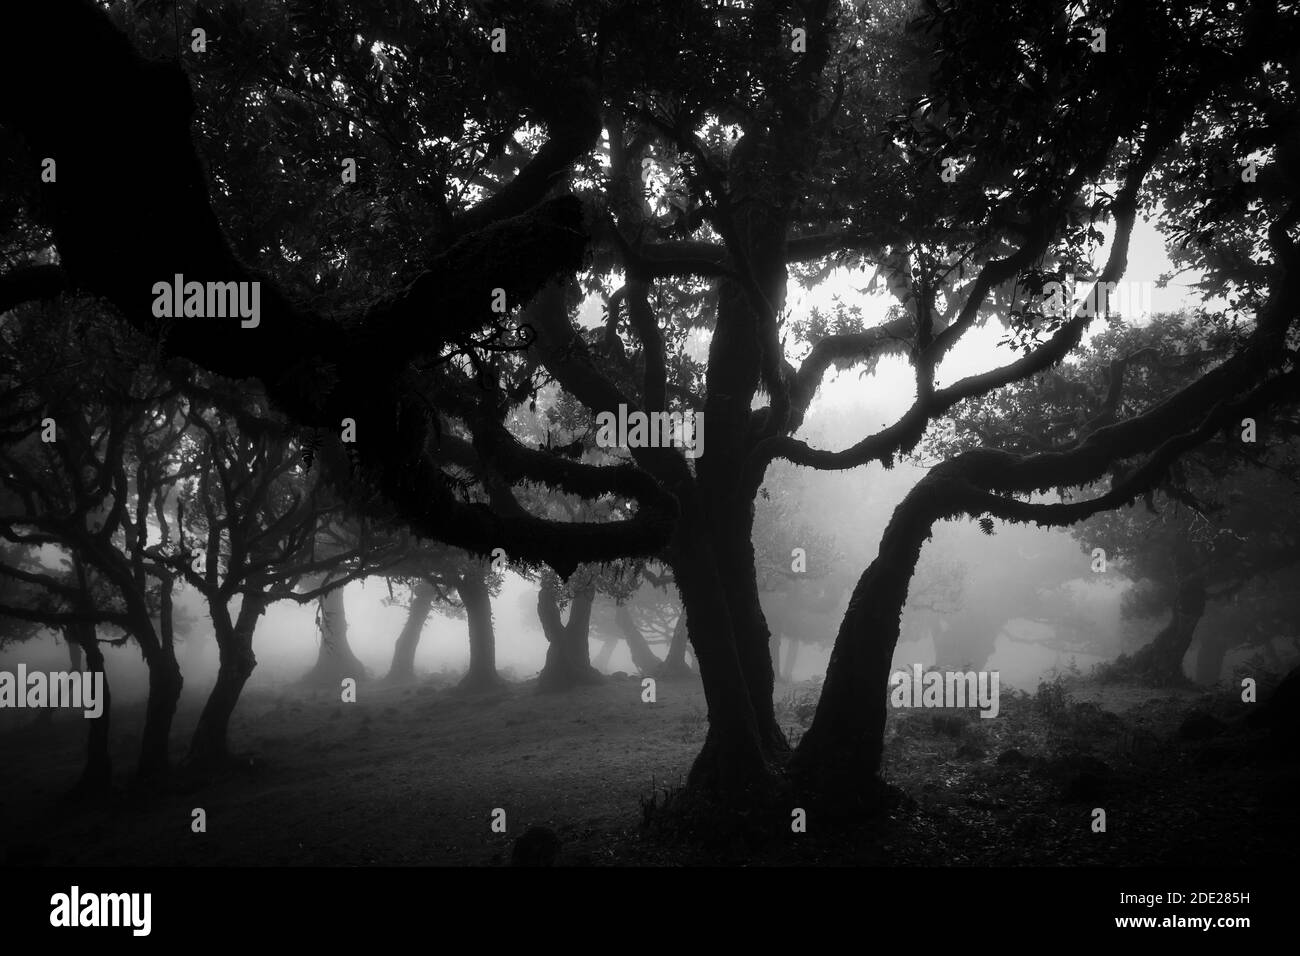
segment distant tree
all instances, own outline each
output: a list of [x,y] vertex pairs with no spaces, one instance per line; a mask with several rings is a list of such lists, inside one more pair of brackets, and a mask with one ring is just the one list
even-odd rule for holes
[[414,657],[425,622],[434,606],[450,617],[467,620],[469,641],[469,665],[458,686],[461,690],[476,692],[496,689],[506,684],[496,667],[496,640],[491,599],[499,594],[504,580],[504,574],[492,570],[490,562],[456,549],[427,542],[412,545],[395,569],[400,573],[389,576],[389,581],[403,581],[409,589],[408,617],[395,646],[393,662],[387,680],[400,682],[414,679]]
[[[546,660],[537,682],[541,692],[561,691],[601,681],[601,674],[591,665],[589,644],[593,610],[598,595],[604,594],[621,603],[638,587],[643,565],[635,560],[581,566],[564,581],[550,568],[538,572],[537,614],[548,644]],[[530,401],[530,415],[516,413],[510,420],[512,434],[535,442],[559,458],[573,460],[591,453],[599,454],[596,429],[589,427],[582,405],[564,390],[551,389]],[[497,503],[514,502],[506,507],[527,507],[529,512],[574,522],[615,519],[622,508],[605,497],[589,500],[574,494],[557,495],[524,488],[517,496],[498,488],[495,494]],[[619,625],[642,656],[646,650],[635,629],[627,630],[630,617],[615,617]],[[568,608],[567,622],[561,615]],[[531,376],[521,380],[532,383]]]
[[[686,660],[687,645],[685,620],[680,601],[672,584],[671,572],[661,566],[648,563],[639,564],[636,578],[619,583],[613,596],[602,596],[593,609],[593,631],[604,638],[606,642],[596,663],[597,669],[604,669],[615,646],[620,639],[626,642],[635,668],[641,675],[669,679],[692,676],[694,672]],[[653,649],[656,645],[665,648],[661,659]]]
[[[541,572],[537,606],[539,619],[548,644],[546,659],[538,678],[538,690],[542,692],[565,691],[584,684],[599,683],[603,678],[590,661],[590,637],[593,606],[597,593],[609,594],[616,601],[625,599],[637,581],[638,571],[635,566],[617,563],[604,566],[585,566],[563,583],[548,569]],[[565,621],[561,615],[567,606],[569,617]],[[625,625],[632,618],[624,617],[621,623]]]
[[[345,515],[341,503],[319,479],[320,469],[303,474],[301,450],[253,397],[228,398],[226,403],[243,402],[242,419],[256,427],[242,431],[235,417],[215,407],[188,403],[183,410],[186,439],[184,458],[191,464],[175,493],[155,503],[161,538],[156,553],[204,598],[213,624],[220,660],[217,678],[199,718],[186,759],[192,768],[218,768],[227,762],[229,723],[243,689],[257,664],[252,644],[260,618],[275,601],[315,602],[341,591],[348,582],[379,572],[396,559],[399,535],[383,533]],[[300,589],[303,579],[319,583]]]
[[489,598],[500,590],[501,575],[485,573],[480,560],[461,551],[431,542],[412,542],[400,561],[387,576],[389,583],[400,583],[408,589],[407,618],[395,645],[393,661],[386,679],[391,682],[405,682],[415,679],[414,658],[425,623],[434,608],[454,617],[466,617],[472,607],[475,616],[471,626],[471,663],[465,678],[468,686],[480,682],[485,688],[499,682],[495,666],[495,644],[489,603],[485,612],[478,594],[480,582],[489,592]]
[[1236,605],[1233,628],[1237,640],[1251,640],[1256,625],[1278,618],[1280,611],[1294,609],[1285,587],[1246,588],[1255,578],[1275,579],[1300,563],[1300,462],[1294,437],[1298,420],[1276,417],[1262,427],[1256,450],[1241,442],[1239,432],[1232,431],[1185,458],[1168,486],[1148,499],[1146,506],[1099,515],[1075,531],[1085,549],[1104,548],[1118,570],[1135,584],[1125,595],[1121,613],[1130,618],[1170,617],[1149,644],[1116,662],[1110,673],[1161,685],[1184,681],[1183,659],[1199,636],[1203,653],[1194,666],[1197,680],[1209,683],[1219,680],[1223,657],[1235,642],[1221,621],[1212,635],[1202,625],[1214,601],[1246,597]]

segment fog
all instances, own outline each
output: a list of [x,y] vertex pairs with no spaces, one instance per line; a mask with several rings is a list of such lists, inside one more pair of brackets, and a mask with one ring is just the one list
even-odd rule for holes
[[[1007,601],[999,577],[1028,582],[1027,592],[1058,587],[1094,631],[1095,647],[1067,652],[1052,645],[1053,627],[1017,615],[1024,608],[1011,608],[984,667],[999,671],[1005,685],[1032,690],[1043,677],[1074,667],[1083,670],[1121,651],[1119,610],[1123,587],[1090,573],[1088,556],[1066,531],[996,523],[996,534],[986,536],[971,520],[944,525],[926,548],[961,567],[970,581],[953,616],[985,614]],[[888,471],[877,463],[847,471],[800,469],[778,463],[771,470],[795,472],[803,500],[818,504],[802,515],[833,536],[844,557],[844,570],[856,576],[871,562],[889,514],[926,471],[926,461],[905,459]],[[914,372],[905,357],[886,356],[870,374],[830,372],[812,405],[800,435],[816,447],[842,448],[898,418],[915,398]],[[281,602],[269,608],[255,636],[258,665],[247,685],[249,690],[279,689],[296,681],[314,664],[319,648],[315,606]],[[409,592],[378,579],[352,583],[344,589],[349,644],[374,678],[384,675],[392,659],[393,643],[405,619]],[[499,670],[513,680],[534,678],[545,660],[546,642],[536,615],[534,584],[508,571],[493,606]],[[1150,286],[1154,312],[1188,307],[1196,275],[1161,281],[1174,268],[1151,219],[1141,219],[1134,231],[1127,280]],[[792,284],[787,308],[796,315],[846,302],[862,309],[868,322],[881,322],[894,299],[883,291],[867,291],[868,271],[837,268],[810,288]],[[176,599],[183,616],[194,619],[193,632],[178,639],[178,654],[186,680],[182,701],[202,702],[216,677],[217,649],[202,602],[189,590]],[[444,615],[434,607],[416,652],[417,672],[450,678],[465,671],[469,657],[466,620]],[[944,360],[936,377],[939,385],[1014,360],[1016,353],[1000,341],[1004,330],[991,322],[971,331]],[[810,623],[791,676],[800,682],[823,676],[835,632],[847,604],[847,591],[839,604]],[[125,701],[142,699],[147,691],[147,671],[137,650],[129,646],[105,650],[113,689]],[[67,659],[60,642],[49,635],[21,649],[0,649],[0,668],[22,659],[31,666],[54,667]],[[896,668],[937,663],[933,636],[909,641],[902,637],[893,660]],[[1077,563],[1078,575],[1065,581],[1034,581],[1038,567]],[[610,672],[635,672],[627,645],[620,642],[608,660]],[[583,324],[598,323],[599,300],[591,297],[580,312]],[[696,359],[703,359],[706,340],[695,344]],[[1093,257],[1100,263],[1109,250],[1104,244]],[[604,641],[590,639],[593,658]],[[1114,226],[1103,227],[1109,241]]]

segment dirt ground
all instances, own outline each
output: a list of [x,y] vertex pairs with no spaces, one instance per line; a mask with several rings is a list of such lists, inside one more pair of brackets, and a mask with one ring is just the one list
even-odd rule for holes
[[[486,695],[466,695],[433,681],[402,688],[363,683],[356,704],[319,692],[250,693],[241,701],[231,729],[232,748],[243,756],[238,770],[215,782],[180,778],[163,792],[142,794],[130,786],[143,707],[118,708],[113,715],[114,793],[91,806],[71,806],[62,798],[80,769],[85,728],[82,718],[61,712],[49,728],[27,726],[0,734],[0,859],[11,865],[504,865],[514,839],[529,826],[550,826],[562,840],[561,864],[582,865],[706,863],[718,858],[699,847],[668,844],[641,832],[642,800],[682,783],[708,726],[702,693],[697,682],[659,682],[655,704],[642,703],[639,679],[618,677],[563,695],[538,695],[530,681]],[[1166,691],[1079,683],[1049,686],[1034,697],[1004,692],[1000,718],[985,721],[969,711],[893,711],[887,736],[886,778],[899,791],[894,802],[858,826],[828,832],[813,815],[806,834],[786,834],[729,862],[764,864],[1293,864],[1298,857],[1300,764],[1261,732],[1248,731],[1232,692]],[[817,686],[778,687],[778,714],[794,739],[811,719]],[[179,713],[173,737],[179,759],[198,711]],[[206,810],[207,833],[191,832],[193,809]],[[507,833],[490,830],[494,809],[506,810]],[[1107,811],[1107,832],[1092,831],[1093,809]]]

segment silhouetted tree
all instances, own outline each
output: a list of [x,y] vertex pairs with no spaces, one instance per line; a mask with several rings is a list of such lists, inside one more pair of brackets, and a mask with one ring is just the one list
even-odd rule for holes
[[[138,337],[104,319],[95,304],[82,300],[38,312],[29,307],[8,313],[3,326],[5,419],[13,430],[0,449],[5,514],[0,514],[0,535],[25,549],[54,545],[66,555],[66,570],[51,570],[28,555],[28,569],[5,564],[0,574],[33,587],[25,600],[18,598],[2,609],[7,616],[70,628],[93,670],[104,670],[95,626],[112,625],[129,635],[140,648],[149,670],[149,690],[138,771],[140,778],[157,779],[169,769],[168,736],[183,682],[175,656],[172,596],[176,577],[151,549],[149,517],[158,499],[184,473],[179,454],[181,434],[176,390],[159,382],[146,364],[147,349]],[[99,791],[109,783],[107,711],[91,731],[90,750],[83,786]],[[60,356],[50,346],[57,341],[76,343]]]
[[[709,734],[687,780],[691,793],[759,801],[775,796],[782,771],[811,794],[853,800],[869,789],[880,764],[890,662],[918,553],[937,521],[968,516],[1064,525],[1127,503],[1159,484],[1180,456],[1248,413],[1257,417],[1296,389],[1290,346],[1300,282],[1293,236],[1297,169],[1292,85],[1278,82],[1297,46],[1296,11],[1273,4],[1092,3],[1010,1],[924,5],[904,30],[910,5],[765,0],[745,5],[686,2],[418,9],[378,23],[357,12],[300,9],[223,32],[227,53],[190,84],[179,67],[144,60],[104,14],[86,0],[48,0],[11,10],[0,46],[0,82],[28,92],[0,103],[0,124],[22,137],[23,203],[59,250],[59,274],[10,270],[8,288],[66,282],[107,299],[127,321],[158,335],[144,290],[171,274],[263,283],[260,326],[250,331],[182,320],[169,330],[164,348],[226,376],[255,377],[292,420],[335,434],[344,417],[360,426],[352,454],[358,503],[399,512],[415,531],[486,556],[495,548],[568,577],[583,565],[630,557],[663,559],[673,570],[709,706]],[[793,755],[775,719],[769,632],[759,601],[753,541],[754,499],[773,460],[828,470],[894,462],[958,405],[1054,368],[1079,347],[1093,316],[1043,307],[1045,282],[1091,263],[1107,219],[1115,225],[1098,284],[1120,281],[1137,212],[1160,203],[1181,264],[1201,269],[1212,292],[1232,286],[1234,311],[1249,328],[1222,363],[1128,415],[1107,401],[1077,431],[1043,448],[971,448],[935,464],[897,508],[846,607],[814,721]],[[591,450],[575,436],[539,447],[510,431],[512,411],[553,383],[592,413],[702,411],[708,428],[697,458],[670,447]],[[886,354],[905,357],[915,371],[915,402],[901,418],[842,450],[817,449],[797,435],[828,369],[873,363]],[[787,356],[787,281],[861,263],[874,266],[898,305],[883,324],[814,330]],[[1002,367],[943,384],[940,363],[975,325],[997,314],[1024,353]],[[550,489],[603,505],[593,518],[531,512],[515,488]],[[166,48],[172,25],[116,6],[114,14],[144,47]],[[1096,497],[1056,504],[1032,499],[1042,489],[1085,489],[1118,467],[1125,475]],[[339,190],[339,156],[372,157],[365,190]],[[80,66],[76,73],[42,69],[47,36]],[[606,299],[606,323],[594,329],[580,318],[584,292]],[[59,156],[59,183],[42,186],[35,173],[43,156]],[[491,54],[486,32],[501,24],[516,41]],[[1259,155],[1259,176],[1246,186],[1239,160]],[[708,337],[704,363],[689,354],[696,332]],[[1094,50],[1093,24],[1106,24],[1105,53]],[[209,178],[191,139],[191,116],[208,162]]]
[[[1143,497],[1143,505],[1095,514],[1072,530],[1084,550],[1136,585],[1124,595],[1123,614],[1130,618],[1170,614],[1167,622],[1146,646],[1109,669],[1107,673],[1159,684],[1183,681],[1183,663],[1210,601],[1237,593],[1253,577],[1280,571],[1300,560],[1300,548],[1292,531],[1297,471],[1293,435],[1296,430],[1294,410],[1280,404],[1266,422],[1231,422],[1184,455]],[[1067,365],[963,408],[942,443],[948,449],[981,445],[1020,449],[1049,448],[1112,419],[1155,404],[1169,392],[1189,386],[1232,354],[1235,332],[1214,315],[1158,315],[1146,324],[1131,326],[1115,320]],[[1219,650],[1206,656],[1205,678],[1217,681],[1224,645],[1216,640]],[[1005,582],[998,589],[1014,607],[1015,583]],[[1111,480],[1124,480],[1126,471],[1116,465]]]
[[[259,422],[255,433],[242,432],[234,418],[215,408],[188,405],[184,413],[192,471],[170,501],[159,501],[156,511],[162,538],[158,553],[169,558],[175,571],[204,597],[213,624],[220,662],[216,681],[202,710],[186,759],[192,767],[216,767],[228,760],[228,726],[244,686],[257,665],[252,643],[260,618],[275,601],[322,602],[327,616],[348,582],[382,571],[397,555],[395,536],[378,534],[364,522],[350,520],[320,479],[320,468],[303,474],[301,449],[250,399],[244,398],[244,420]],[[344,623],[330,618],[330,638],[346,649]],[[299,590],[302,580],[319,580],[319,585]],[[347,674],[360,678],[361,671],[355,668]]]

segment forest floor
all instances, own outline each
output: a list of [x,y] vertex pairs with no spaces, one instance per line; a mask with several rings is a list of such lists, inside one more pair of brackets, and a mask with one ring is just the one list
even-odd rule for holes
[[[305,689],[246,694],[230,728],[233,747],[243,755],[234,771],[216,780],[178,779],[165,791],[141,795],[128,785],[144,708],[118,708],[113,715],[113,754],[119,783],[112,795],[89,806],[71,806],[61,798],[79,773],[86,725],[80,717],[61,712],[51,725],[0,732],[0,860],[11,865],[504,865],[515,838],[530,826],[550,826],[563,842],[559,863],[575,865],[693,864],[718,861],[715,851],[666,843],[641,831],[643,800],[681,784],[708,726],[699,683],[659,681],[655,704],[642,703],[639,679],[617,677],[564,695],[538,696],[531,681],[480,696],[463,694],[436,678],[405,688],[363,683],[356,704]],[[1295,863],[1300,855],[1300,762],[1260,732],[1246,730],[1239,696],[1229,689],[1155,689],[1057,679],[1032,695],[1003,691],[998,718],[981,720],[976,711],[890,711],[885,778],[899,793],[872,818],[829,834],[813,814],[805,834],[782,833],[765,845],[726,856],[727,862],[758,864],[981,865],[1209,865]],[[818,687],[807,684],[778,686],[778,717],[796,740],[811,719]],[[179,713],[173,740],[186,741],[198,711]],[[191,832],[194,809],[206,812],[206,833]],[[1106,811],[1106,833],[1093,832],[1094,807]],[[492,832],[495,809],[506,811],[506,834]]]

